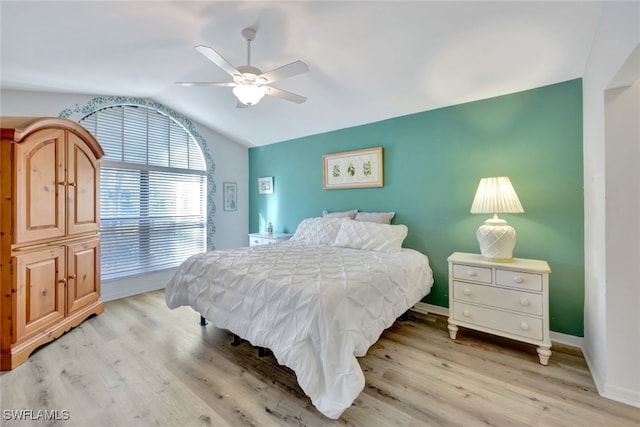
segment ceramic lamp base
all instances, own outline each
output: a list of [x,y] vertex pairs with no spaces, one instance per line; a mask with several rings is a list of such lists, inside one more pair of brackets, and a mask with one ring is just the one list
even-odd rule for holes
[[493,261],[512,261],[513,257],[513,250],[515,246],[516,238],[516,232],[514,228],[507,224],[505,220],[498,218],[493,218],[485,221],[485,223],[479,227],[476,234],[479,244],[482,256]]

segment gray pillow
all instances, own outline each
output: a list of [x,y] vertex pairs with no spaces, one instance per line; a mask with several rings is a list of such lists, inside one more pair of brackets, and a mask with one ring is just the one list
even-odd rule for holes
[[328,212],[327,210],[323,210],[323,217],[327,218],[328,217],[339,218],[343,217],[347,217],[351,219],[355,218],[358,212],[357,208],[356,210],[341,211],[333,212]]
[[385,224],[389,224],[395,215],[395,212],[357,212],[356,217],[355,215],[355,220]]

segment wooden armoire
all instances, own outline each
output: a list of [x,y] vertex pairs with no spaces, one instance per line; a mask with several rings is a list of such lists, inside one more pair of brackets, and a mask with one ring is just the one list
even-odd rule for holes
[[54,340],[92,315],[102,313],[104,309],[100,296],[99,185],[99,159],[105,154],[96,139],[78,123],[67,119],[47,117],[42,118],[0,117],[1,136],[0,155],[0,351],[0,370],[9,370],[26,361],[33,350],[45,343]]

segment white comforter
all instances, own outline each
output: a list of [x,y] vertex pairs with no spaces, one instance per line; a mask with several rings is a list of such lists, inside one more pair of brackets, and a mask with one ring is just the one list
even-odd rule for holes
[[212,251],[190,257],[178,269],[166,287],[166,303],[170,309],[188,304],[216,326],[230,331],[255,345],[271,349],[278,362],[294,370],[299,384],[318,410],[328,417],[336,419],[352,404],[364,387],[364,376],[356,358],[365,355],[368,349],[399,316],[429,293],[433,280],[427,257],[417,251],[406,249],[393,253],[362,250],[298,242],[284,242],[224,251]]

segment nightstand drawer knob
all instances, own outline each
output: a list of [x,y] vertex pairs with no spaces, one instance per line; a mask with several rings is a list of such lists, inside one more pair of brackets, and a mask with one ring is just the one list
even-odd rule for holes
[[467,288],[465,288],[463,292],[464,295],[467,296],[471,295],[471,290]]
[[522,298],[520,302],[522,306],[529,306],[530,303],[528,299],[526,298]]
[[521,329],[525,331],[529,330],[529,326],[528,323],[524,322],[522,322],[520,326]]
[[520,284],[524,283],[525,279],[521,276],[514,276],[514,279],[513,279],[515,283]]
[[467,276],[470,277],[475,277],[477,276],[477,272],[472,270],[468,270],[467,272]]
[[465,310],[464,309],[463,314],[465,317],[470,317],[471,313],[470,310]]

